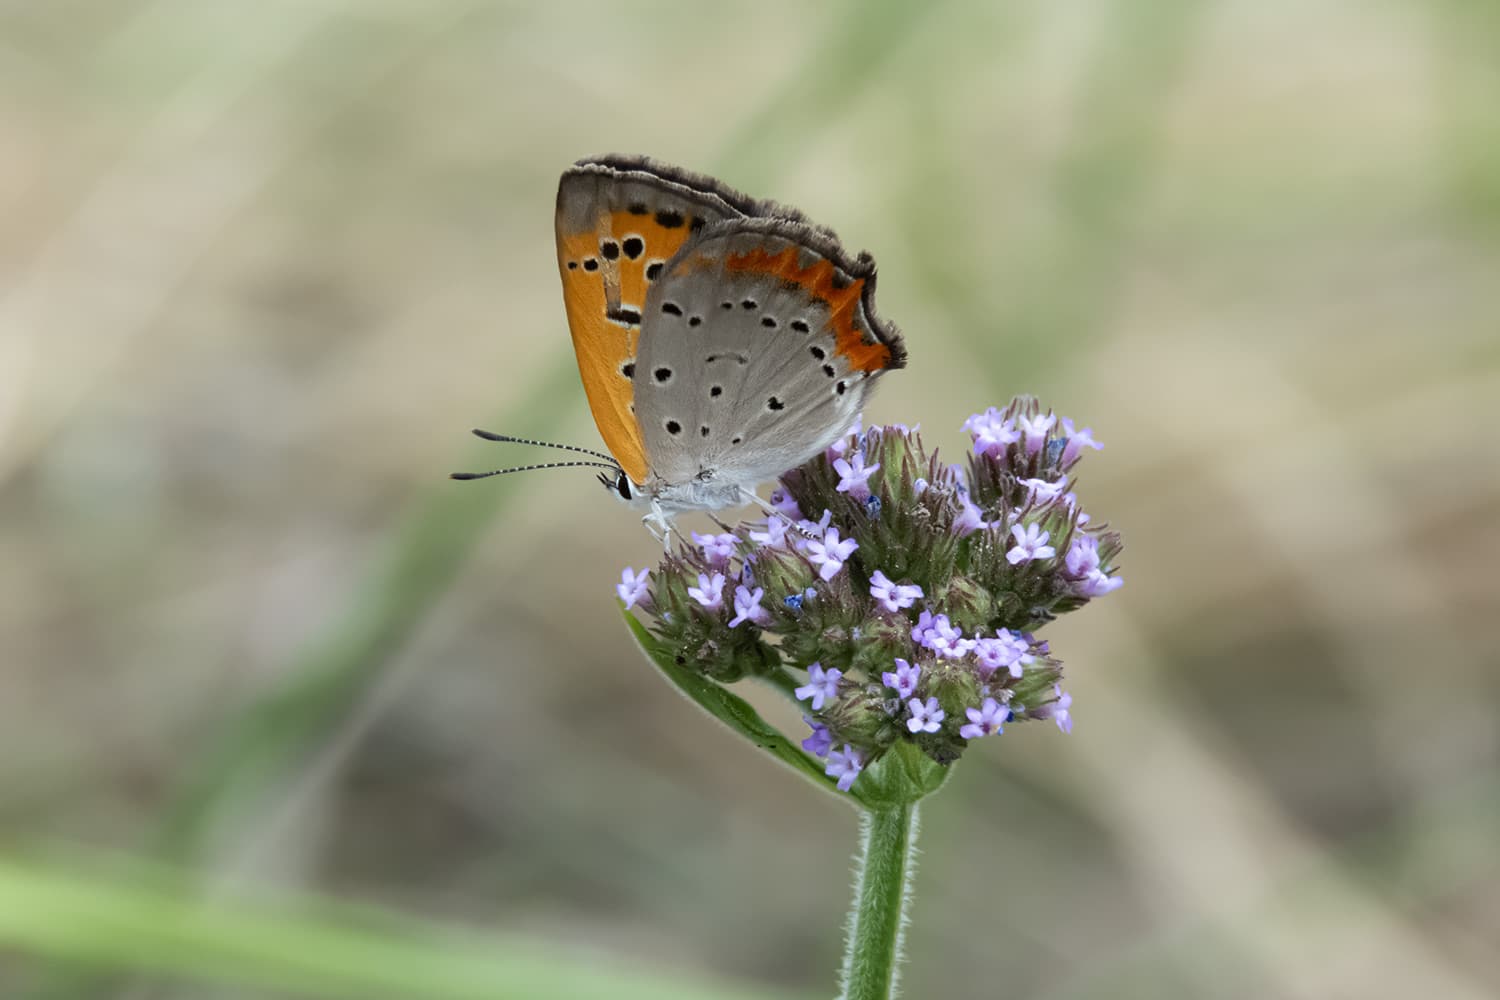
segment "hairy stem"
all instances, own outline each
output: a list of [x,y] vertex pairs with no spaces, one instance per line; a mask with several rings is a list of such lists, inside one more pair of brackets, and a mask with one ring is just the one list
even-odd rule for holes
[[848,923],[841,1000],[888,1000],[896,995],[899,963],[914,866],[915,844],[918,831],[918,808],[915,802],[883,805],[862,814],[861,843],[855,896]]

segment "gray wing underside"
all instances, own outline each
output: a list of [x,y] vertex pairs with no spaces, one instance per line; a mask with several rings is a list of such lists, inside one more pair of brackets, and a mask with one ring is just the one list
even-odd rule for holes
[[[880,373],[859,371],[837,352],[828,304],[804,288],[777,275],[728,268],[731,256],[759,251],[773,256],[794,246],[804,268],[831,256],[850,267],[823,233],[788,221],[738,220],[712,228],[681,250],[647,296],[635,376],[636,414],[654,475],[670,483],[685,483],[698,478],[753,486],[803,462],[830,444],[850,427]],[[861,319],[902,357],[899,336],[872,316]],[[858,263],[873,281],[873,265],[863,258]]]

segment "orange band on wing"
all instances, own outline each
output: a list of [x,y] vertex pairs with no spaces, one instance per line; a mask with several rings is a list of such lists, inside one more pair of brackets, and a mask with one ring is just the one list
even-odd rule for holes
[[634,383],[621,369],[635,356],[639,328],[625,326],[608,318],[605,291],[599,270],[588,271],[579,265],[582,260],[599,260],[597,236],[589,232],[559,239],[559,262],[564,292],[564,302],[581,378],[595,423],[609,451],[635,483],[645,481],[648,467],[639,428],[632,412]]
[[651,211],[614,211],[600,218],[599,228],[558,235],[558,260],[564,288],[564,299],[580,372],[594,420],[609,450],[635,483],[645,482],[650,469],[639,427],[633,413],[634,383],[624,370],[634,362],[648,287],[692,232],[694,218],[672,208]]
[[799,266],[799,247],[789,246],[774,254],[758,248],[742,254],[730,254],[725,263],[726,270],[768,274],[796,284],[813,297],[827,304],[830,324],[835,335],[835,353],[847,359],[852,368],[869,373],[890,367],[891,350],[882,342],[868,343],[856,322],[857,308],[865,285],[865,278],[854,279],[840,286],[836,269],[832,262],[822,259],[805,268]]
[[674,255],[691,233],[690,219],[681,213],[669,211],[654,214],[617,211],[610,215],[610,224],[614,239],[623,246],[632,237],[642,239],[643,250],[635,259],[623,255],[618,259],[621,301],[632,304],[638,309],[643,309],[650,281],[646,272],[652,263],[664,263]]

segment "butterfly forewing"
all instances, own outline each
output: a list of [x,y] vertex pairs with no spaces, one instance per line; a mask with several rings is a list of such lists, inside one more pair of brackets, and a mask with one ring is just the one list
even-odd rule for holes
[[559,187],[556,216],[557,251],[567,315],[585,391],[602,439],[633,481],[644,482],[650,465],[634,412],[637,343],[649,288],[663,277],[667,263],[694,234],[715,223],[745,216],[773,214],[796,219],[796,211],[746,197],[709,178],[642,158],[613,156],[581,161],[563,175]]
[[901,337],[873,311],[874,265],[866,256],[850,260],[827,233],[787,219],[737,219],[705,230],[680,250],[646,294],[635,376],[636,414],[653,475],[675,484],[708,477],[752,486],[808,459],[849,428],[879,373],[905,364]]

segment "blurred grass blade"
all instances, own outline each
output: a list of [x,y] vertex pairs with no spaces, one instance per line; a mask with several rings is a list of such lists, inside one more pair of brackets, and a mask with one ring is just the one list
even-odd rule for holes
[[310,905],[205,904],[167,878],[122,877],[92,870],[77,872],[0,857],[0,948],[92,967],[160,974],[218,986],[237,986],[308,998],[423,998],[427,1000],[578,1000],[769,1000],[771,994],[744,988],[665,980],[643,972],[578,961],[577,956],[551,953],[535,942],[397,920],[378,912]]
[[[962,243],[954,254],[914,255],[912,263],[927,300],[948,309],[950,328],[1006,394],[1023,387],[1097,335],[1108,320],[1135,235],[1138,209],[1151,184],[1160,149],[1162,124],[1208,4],[1203,0],[1145,0],[1109,7],[1101,17],[1069,120],[1071,136],[1047,178],[1045,224],[1015,227],[987,226],[974,229],[970,205],[941,197],[943,192],[963,189],[944,174],[943,157],[929,158],[911,176],[912,191],[901,199],[908,227],[923,243],[944,246],[955,242],[944,234],[973,231],[992,239],[996,231],[1008,233],[1006,298],[999,303],[971,290],[990,287],[989,275],[971,274],[967,282],[954,282],[953,273],[963,273]],[[913,129],[918,136],[935,128],[925,120],[935,94],[913,106],[923,119]],[[985,261],[989,257],[975,247],[966,257]],[[941,143],[942,133],[932,133],[925,141]]]
[[1438,104],[1445,126],[1443,152],[1446,156],[1453,220],[1469,231],[1493,240],[1500,232],[1500,118],[1495,109],[1495,94],[1500,91],[1500,4],[1467,0],[1442,0],[1426,8],[1434,23],[1439,55],[1432,63],[1442,85]]
[[[264,796],[317,747],[320,740],[357,707],[361,693],[372,687],[460,570],[483,529],[527,485],[521,477],[504,477],[475,486],[444,481],[447,468],[436,465],[424,473],[434,482],[428,494],[393,537],[346,611],[321,640],[305,650],[285,673],[286,683],[247,708],[198,764],[160,834],[159,854],[171,859],[192,859],[233,819],[262,809]],[[544,436],[562,422],[561,412],[574,398],[575,371],[571,358],[560,359],[531,383],[534,388],[495,424]]]
[[767,179],[787,161],[787,152],[801,144],[789,140],[817,137],[844,107],[862,98],[870,81],[885,70],[889,57],[910,41],[923,23],[932,19],[945,5],[944,0],[913,3],[906,0],[852,0],[835,8],[824,7],[827,30],[808,48],[809,56],[757,112],[745,116],[718,159],[744,181]]
[[836,781],[825,774],[823,766],[767,723],[752,706],[722,686],[689,669],[677,665],[672,654],[629,611],[623,611],[623,617],[642,652],[673,686],[715,718],[815,784],[846,802],[857,797],[836,790]]

